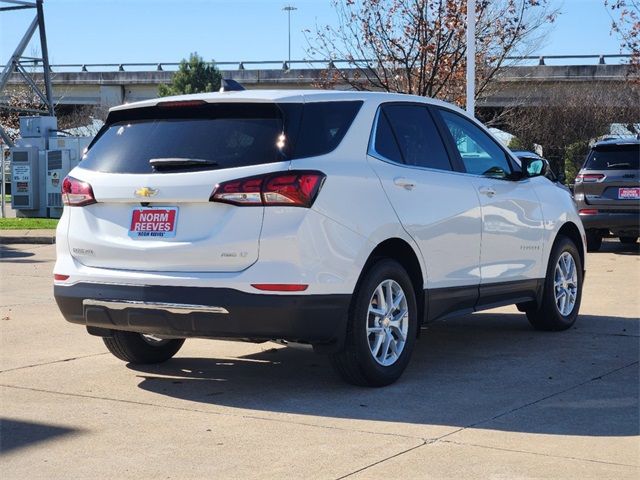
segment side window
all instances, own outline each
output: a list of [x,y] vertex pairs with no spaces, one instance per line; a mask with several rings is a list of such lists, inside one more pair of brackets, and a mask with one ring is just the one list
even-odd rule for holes
[[506,178],[511,172],[511,168],[505,152],[484,132],[470,121],[459,115],[449,111],[440,109],[440,114],[451,135],[463,161],[467,173],[489,176],[499,178]]
[[374,146],[377,153],[392,161],[409,165],[445,170],[452,170],[448,155],[435,124],[428,110],[424,106],[408,104],[388,104],[382,106],[379,112]]
[[380,111],[378,117],[378,121],[376,129],[376,134],[374,146],[376,152],[389,160],[399,163],[404,163],[401,153],[386,115],[383,111]]
[[452,170],[451,165],[445,147],[433,120],[426,107],[418,105],[409,105],[392,104],[383,106],[382,110],[387,116],[399,145],[405,164],[444,170]]

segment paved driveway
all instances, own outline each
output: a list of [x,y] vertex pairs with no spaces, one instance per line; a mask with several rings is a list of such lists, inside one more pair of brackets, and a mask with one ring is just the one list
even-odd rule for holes
[[640,473],[639,394],[640,255],[638,249],[626,249],[616,242],[606,242],[602,252],[590,254],[581,316],[573,329],[559,333],[533,332],[523,315],[510,306],[433,325],[423,331],[408,371],[396,385],[381,389],[362,389],[343,384],[332,373],[326,359],[301,346],[285,348],[269,342],[261,345],[190,339],[174,359],[162,365],[142,368],[126,365],[108,354],[100,338],[88,336],[82,327],[65,323],[52,299],[51,276],[54,246],[2,246],[0,264],[0,403],[1,431],[0,475],[1,479],[108,478],[433,478],[637,478]]

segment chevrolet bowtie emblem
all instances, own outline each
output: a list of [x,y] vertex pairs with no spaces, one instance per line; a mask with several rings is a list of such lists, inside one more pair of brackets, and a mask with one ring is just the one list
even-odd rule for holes
[[158,189],[154,189],[149,187],[143,187],[138,189],[134,192],[136,196],[143,197],[149,197],[154,196],[158,193]]

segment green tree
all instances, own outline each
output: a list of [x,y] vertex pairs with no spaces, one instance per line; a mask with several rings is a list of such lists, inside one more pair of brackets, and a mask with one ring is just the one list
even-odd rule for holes
[[589,141],[578,141],[566,146],[564,153],[564,170],[567,183],[573,184],[578,173],[584,161],[589,149]]
[[519,137],[513,136],[509,142],[508,147],[511,150],[533,150],[526,143],[522,141]]
[[180,63],[178,71],[174,75],[169,85],[160,85],[158,94],[162,97],[173,95],[188,94],[218,91],[220,87],[222,77],[213,60],[210,65],[202,59],[196,52],[190,54],[189,59],[183,59]]

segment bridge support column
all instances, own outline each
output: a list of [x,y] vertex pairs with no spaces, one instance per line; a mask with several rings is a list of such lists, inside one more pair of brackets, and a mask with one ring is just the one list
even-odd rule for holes
[[100,85],[100,103],[101,105],[109,107],[122,104],[125,100],[124,95],[124,87],[117,85]]

